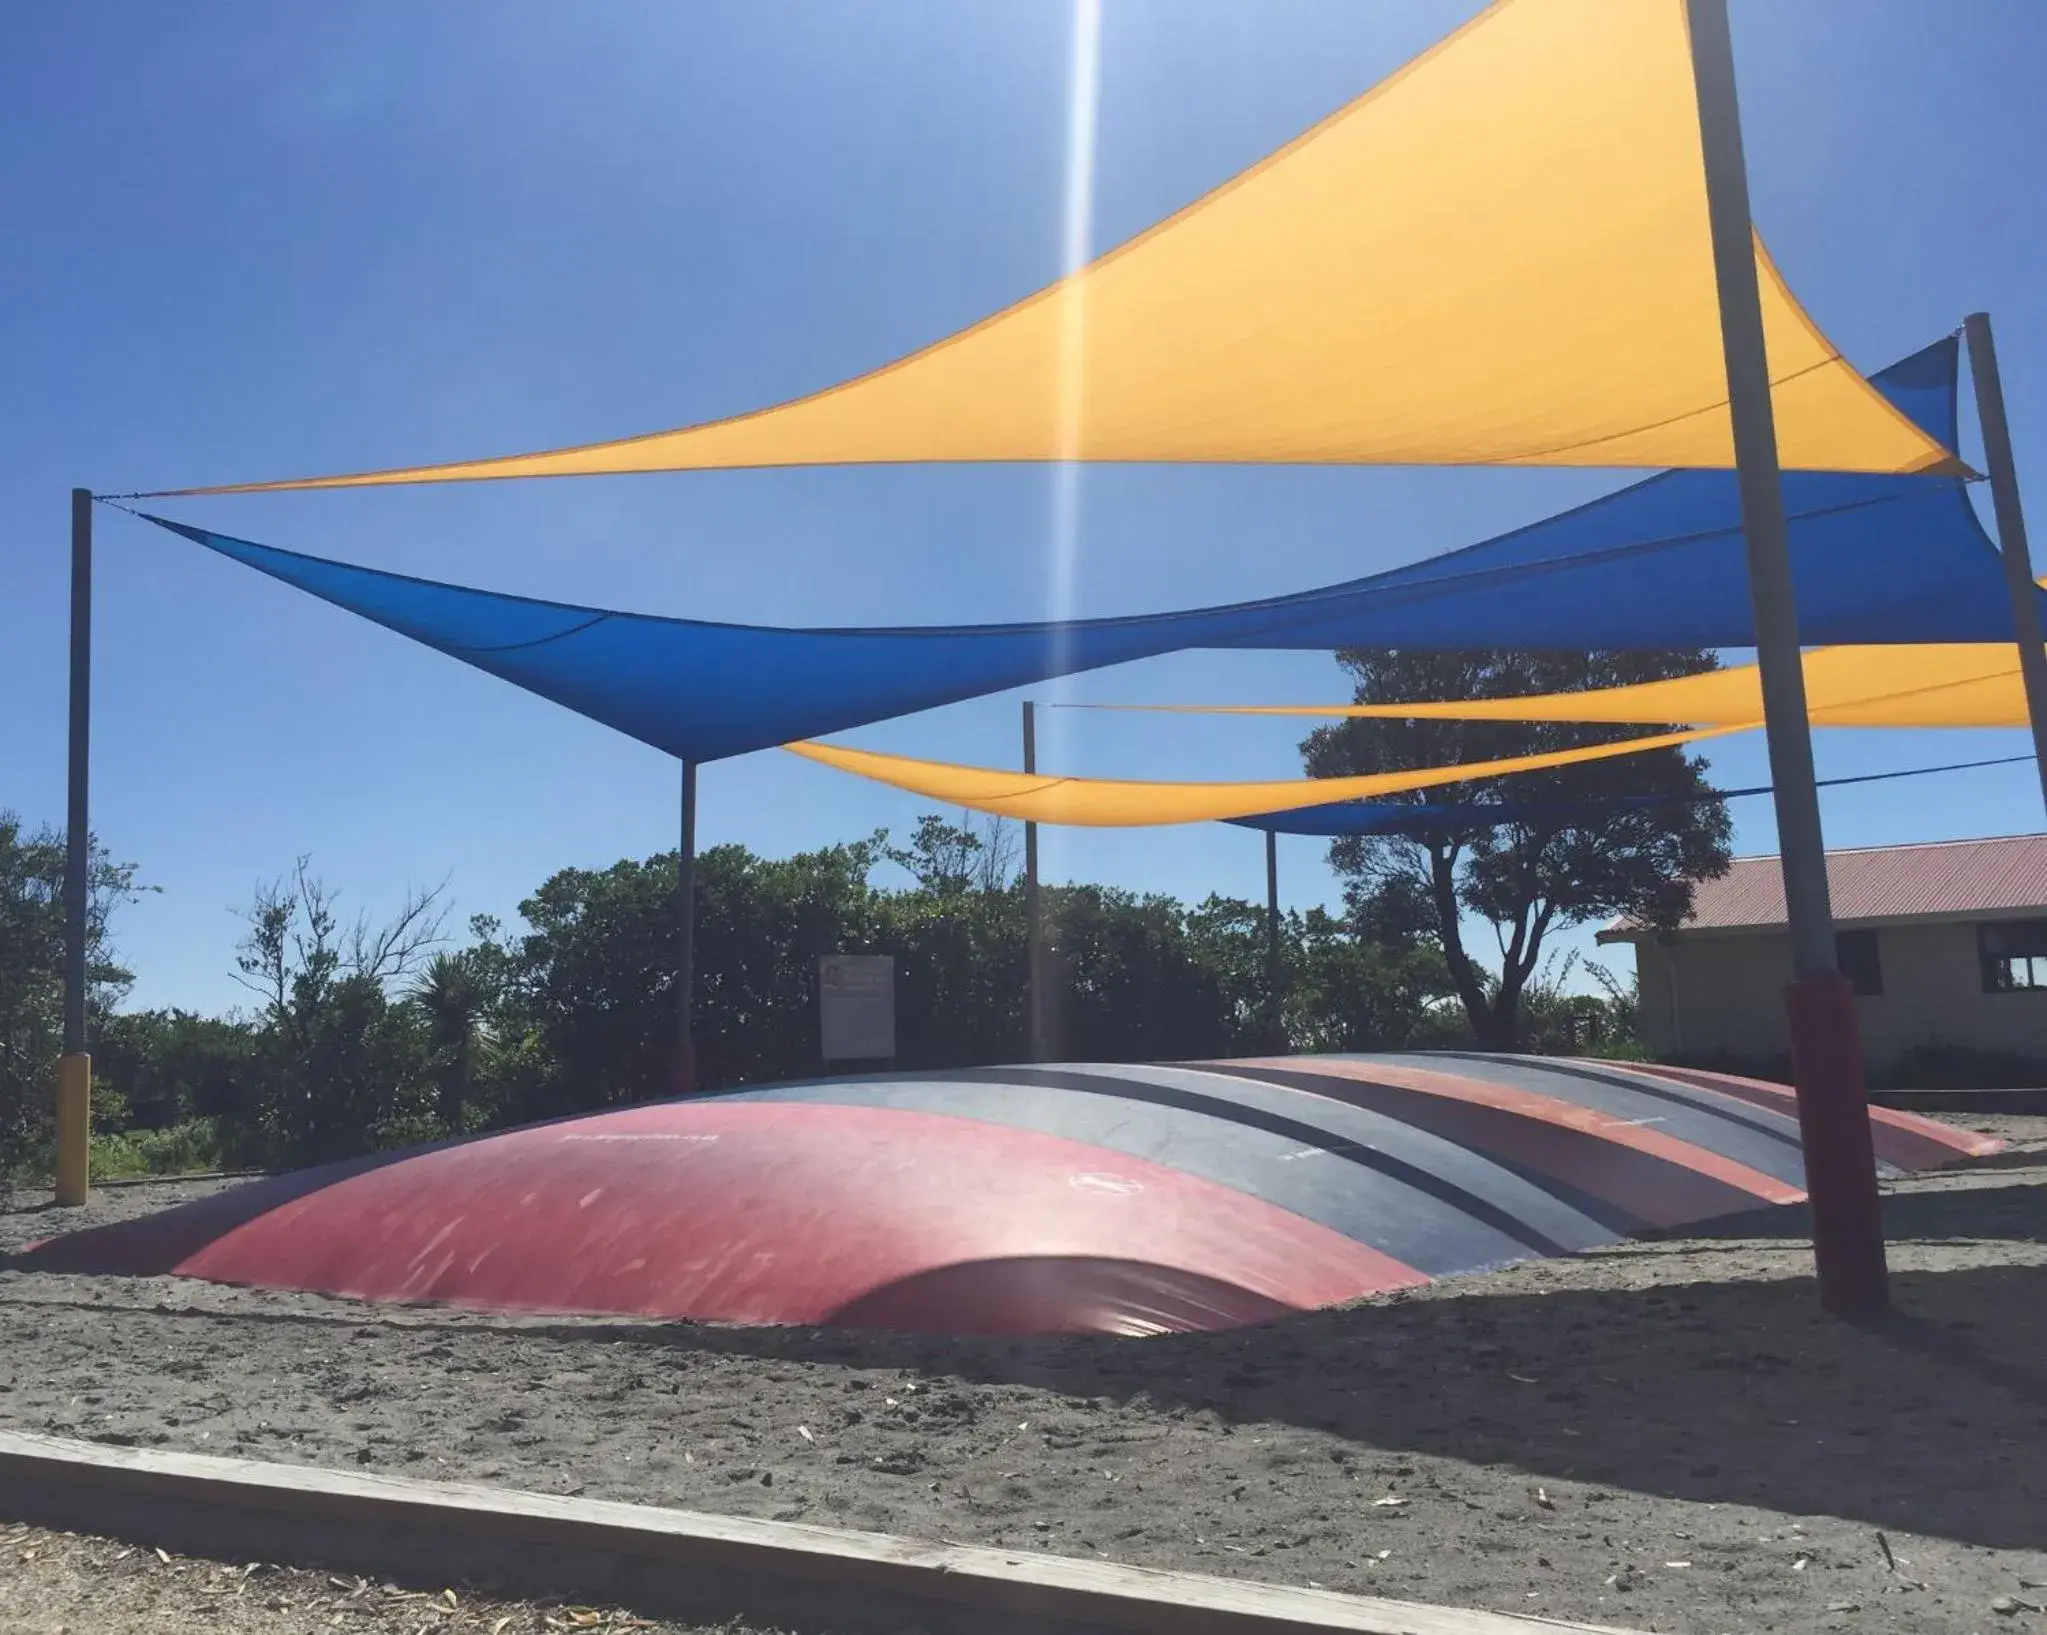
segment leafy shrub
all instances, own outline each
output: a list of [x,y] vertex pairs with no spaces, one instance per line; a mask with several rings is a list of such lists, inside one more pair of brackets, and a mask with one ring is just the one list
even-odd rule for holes
[[92,1173],[96,1180],[112,1180],[150,1176],[169,1176],[217,1171],[237,1167],[228,1157],[230,1149],[216,1120],[192,1119],[162,1129],[121,1131],[95,1135],[92,1144]]

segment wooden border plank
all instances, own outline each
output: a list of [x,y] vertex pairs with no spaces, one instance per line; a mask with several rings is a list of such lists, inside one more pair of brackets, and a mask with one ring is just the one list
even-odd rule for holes
[[926,1543],[885,1535],[492,1488],[99,1444],[0,1429],[0,1517],[224,1558],[412,1578],[430,1586],[461,1580],[525,1595],[557,1595],[630,1606],[644,1613],[709,1621],[733,1618],[814,1630],[921,1629],[932,1635],[1044,1635],[1051,1630],[1196,1635],[1627,1635],[1598,1626],[1423,1605],[1008,1550]]

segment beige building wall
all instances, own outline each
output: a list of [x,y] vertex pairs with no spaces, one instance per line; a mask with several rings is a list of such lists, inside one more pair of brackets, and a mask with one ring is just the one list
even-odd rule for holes
[[[1975,920],[1875,926],[1885,993],[1858,997],[1865,1053],[1871,1066],[1880,1066],[1916,1045],[1958,1046],[2047,1057],[2047,991],[1989,994],[1983,992]],[[1740,1056],[1783,1056],[1788,1050],[1782,995],[1791,975],[1788,935],[1781,931],[1680,934],[1670,942],[1639,941],[1636,946],[1643,1039],[1656,1054],[1696,1055],[1721,1051]]]

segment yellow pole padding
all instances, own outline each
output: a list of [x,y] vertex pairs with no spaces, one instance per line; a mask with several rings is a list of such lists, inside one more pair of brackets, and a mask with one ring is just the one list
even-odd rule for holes
[[57,1099],[57,1154],[55,1180],[56,1202],[61,1206],[80,1206],[88,1201],[90,1186],[90,1103],[91,1057],[85,1053],[64,1054],[59,1061]]

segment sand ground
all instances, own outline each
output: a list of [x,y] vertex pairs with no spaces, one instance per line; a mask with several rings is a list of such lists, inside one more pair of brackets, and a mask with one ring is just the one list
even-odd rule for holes
[[[747,1330],[378,1307],[187,1282],[43,1276],[0,1267],[0,1424],[70,1436],[438,1477],[1057,1552],[1695,1635],[1840,1629],[1904,1635],[2047,1629],[2047,1625],[2047,1120],[1963,1120],[2014,1142],[1999,1158],[1889,1188],[1895,1316],[1865,1329],[1818,1313],[1801,1210],[1756,1212],[1681,1236],[1514,1268],[1230,1334],[1147,1340],[970,1341],[810,1330]],[[205,1182],[106,1189],[84,1213],[21,1197],[0,1222],[0,1251],[84,1223],[165,1208]],[[0,1605],[25,1577],[18,1550],[0,1540]],[[283,1621],[205,1627],[297,1629]]]

